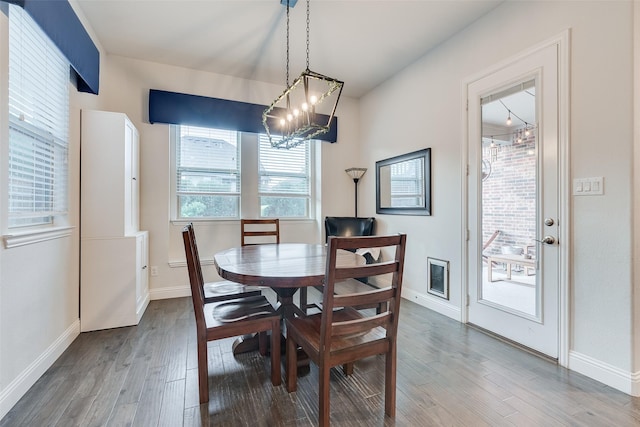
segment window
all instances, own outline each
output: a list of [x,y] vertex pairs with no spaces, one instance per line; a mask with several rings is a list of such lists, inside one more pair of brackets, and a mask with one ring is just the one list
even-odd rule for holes
[[174,177],[173,218],[177,220],[210,219],[237,219],[241,217],[270,217],[304,219],[312,217],[312,155],[310,144],[304,144],[289,150],[271,148],[267,135],[175,125],[172,129]]
[[67,172],[69,109],[69,64],[57,48],[23,9],[17,6],[9,6],[9,95],[8,228],[49,224],[55,224],[61,219],[66,219],[68,202],[68,181]]
[[310,144],[306,143],[288,150],[273,148],[266,134],[261,134],[259,140],[259,183],[260,217],[299,218],[309,218],[310,186],[311,179],[310,166]]
[[176,130],[179,134],[175,144],[176,174],[176,189],[178,218],[238,218],[240,210],[240,156],[238,136],[238,132],[187,126],[175,126]]

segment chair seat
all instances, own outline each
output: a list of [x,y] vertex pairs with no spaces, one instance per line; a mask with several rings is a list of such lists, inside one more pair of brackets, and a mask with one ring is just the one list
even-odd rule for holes
[[211,316],[207,316],[207,327],[236,322],[252,318],[263,317],[275,314],[275,310],[264,296],[255,296],[246,298],[238,299],[216,303],[206,305],[206,310],[210,312]]
[[[304,341],[313,349],[313,353],[308,355],[315,361],[319,355],[321,320],[323,314],[319,313],[302,318],[293,318],[287,319],[287,334],[295,335],[298,343]],[[386,330],[381,327],[377,327],[370,330],[365,333],[333,338],[331,342],[331,352],[336,353],[342,350],[384,339],[386,335]],[[356,320],[365,317],[358,311],[351,308],[344,308],[333,313],[333,322],[340,322]],[[309,353],[307,346],[303,346],[307,351]]]

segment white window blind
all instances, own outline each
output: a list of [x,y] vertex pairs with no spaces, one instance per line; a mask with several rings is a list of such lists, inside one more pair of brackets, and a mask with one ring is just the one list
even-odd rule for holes
[[178,218],[238,218],[240,206],[240,154],[238,140],[238,132],[181,125],[178,129],[179,137],[176,143],[176,193],[178,200]]
[[20,7],[11,5],[9,12],[9,108],[8,223],[9,227],[51,224],[58,218],[66,216],[68,203],[68,178],[67,174],[69,107],[69,64],[61,53],[26,12]]
[[272,148],[267,134],[261,134],[259,140],[259,180],[258,189],[260,200],[260,213],[261,217],[300,218],[309,217],[310,194],[311,190],[310,143],[305,143],[288,150]]

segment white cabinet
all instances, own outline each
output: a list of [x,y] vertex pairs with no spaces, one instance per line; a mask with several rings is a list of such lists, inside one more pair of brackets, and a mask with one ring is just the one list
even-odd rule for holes
[[138,324],[149,302],[147,255],[148,231],[142,231],[130,236],[103,238],[84,238],[81,243],[81,304],[80,315],[82,332],[133,325]]
[[148,275],[148,232],[139,230],[139,139],[138,132],[126,115],[121,113],[83,110],[81,118],[81,302],[80,312],[82,332],[138,324],[149,302]]
[[137,130],[124,113],[83,110],[81,118],[81,216],[83,237],[122,236],[139,231],[139,138]]

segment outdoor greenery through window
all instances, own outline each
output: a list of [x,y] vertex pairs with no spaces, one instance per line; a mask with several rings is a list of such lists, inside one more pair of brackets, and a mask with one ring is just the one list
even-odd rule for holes
[[309,218],[311,210],[312,166],[310,144],[304,144],[288,150],[272,148],[266,135],[180,125],[174,127],[175,187],[176,219],[228,219],[268,217],[289,218]]
[[179,137],[176,142],[176,190],[179,218],[238,218],[240,210],[240,155],[239,136],[238,132],[189,126],[179,126]]
[[68,202],[68,179],[67,168],[69,128],[69,64],[57,48],[27,13],[20,7],[11,5],[9,11],[9,124],[8,171],[8,227],[55,224],[57,219],[66,218]]

